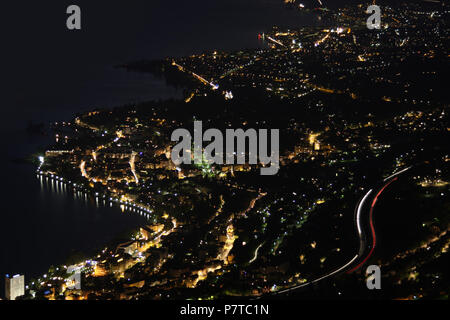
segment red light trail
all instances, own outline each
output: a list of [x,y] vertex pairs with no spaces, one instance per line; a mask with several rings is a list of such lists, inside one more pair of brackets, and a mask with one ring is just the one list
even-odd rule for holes
[[373,243],[370,251],[363,261],[355,267],[347,272],[348,274],[352,273],[358,269],[367,262],[367,261],[371,256],[372,255],[376,245],[376,237],[375,230],[373,224],[373,210],[378,198],[381,194],[390,184],[398,179],[396,176],[395,178],[385,185],[383,187],[378,193],[375,197],[372,203],[370,210],[369,218],[370,222],[370,226],[372,234]]

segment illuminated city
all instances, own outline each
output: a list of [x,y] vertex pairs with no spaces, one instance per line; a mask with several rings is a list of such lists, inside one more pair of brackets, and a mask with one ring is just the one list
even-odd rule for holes
[[[154,77],[177,89],[178,97],[145,100],[88,108],[50,123],[45,133],[51,142],[33,156],[33,176],[43,192],[70,198],[104,210],[112,210],[122,217],[135,217],[139,219],[126,236],[114,241],[104,241],[101,247],[64,263],[45,261],[50,269],[41,275],[25,276],[24,291],[12,295],[24,300],[206,300],[229,299],[251,300],[270,299],[384,299],[393,300],[448,299],[449,280],[450,136],[448,81],[448,6],[442,1],[396,1],[380,5],[382,12],[380,29],[369,30],[366,25],[366,9],[373,1],[329,5],[323,1],[280,0],[273,4],[292,15],[309,15],[313,22],[302,26],[276,25],[252,34],[255,48],[217,49],[159,58],[123,60],[115,66],[126,73]],[[267,163],[213,163],[204,157],[191,164],[174,164],[172,151],[176,143],[170,136],[179,128],[191,128],[200,121],[205,129],[230,130],[279,129],[279,168],[274,175],[260,175]],[[381,268],[382,290],[367,290],[366,271],[371,264]],[[247,149],[240,154],[248,160],[253,156]],[[194,158],[194,146],[187,159]],[[22,270],[7,270],[11,275]],[[209,144],[204,141],[200,153]]]

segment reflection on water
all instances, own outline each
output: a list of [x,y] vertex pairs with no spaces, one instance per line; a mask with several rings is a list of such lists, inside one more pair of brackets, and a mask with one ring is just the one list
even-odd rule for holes
[[61,177],[51,174],[47,174],[41,171],[36,173],[36,175],[39,180],[42,196],[46,196],[49,192],[54,196],[64,198],[64,200],[69,197],[86,205],[93,206],[97,208],[110,208],[114,205],[118,205],[122,213],[130,213],[137,214],[144,218],[146,218],[148,223],[157,223],[157,217],[154,215],[152,210],[128,201],[122,201],[116,198],[112,198],[96,193],[94,194],[85,188],[68,181]]
[[[25,274],[26,280],[46,272],[51,265],[64,264],[70,256],[78,252],[84,253],[89,256],[95,253],[116,238],[128,239],[130,231],[135,230],[144,225],[152,224],[155,218],[151,213],[131,205],[124,204],[122,211],[119,204],[100,195],[95,195],[75,187],[63,179],[35,173],[36,167],[25,164],[17,164],[7,160],[2,161],[3,169],[2,195],[4,201],[0,215],[0,288],[4,286],[3,279],[4,274]],[[4,293],[0,289],[0,297]]]

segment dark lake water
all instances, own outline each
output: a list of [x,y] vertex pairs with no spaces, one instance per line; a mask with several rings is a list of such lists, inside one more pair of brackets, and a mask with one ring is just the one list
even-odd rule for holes
[[45,122],[70,120],[75,113],[98,107],[109,107],[147,100],[181,96],[181,92],[166,86],[164,82],[150,75],[130,73],[112,67],[133,60],[163,58],[167,56],[179,56],[215,49],[232,50],[262,46],[256,35],[275,25],[299,26],[314,23],[316,17],[303,16],[292,10],[285,10],[278,0],[174,1],[153,0],[120,2],[102,1],[77,1],[82,10],[82,31],[67,31],[65,25],[67,1],[49,2],[31,2],[17,1],[3,5],[0,27],[2,31],[2,96],[1,100],[2,124],[0,129],[2,154],[0,171],[2,180],[1,194],[3,199],[0,214],[0,296],[3,296],[3,279],[5,273],[24,273],[27,279],[45,272],[49,266],[63,263],[73,251],[86,251],[101,247],[120,233],[146,223],[146,219],[138,214],[122,212],[119,208],[98,205],[91,201],[39,180],[36,176],[34,166],[13,161],[34,152],[48,142],[46,137],[30,136],[25,129],[28,122]]

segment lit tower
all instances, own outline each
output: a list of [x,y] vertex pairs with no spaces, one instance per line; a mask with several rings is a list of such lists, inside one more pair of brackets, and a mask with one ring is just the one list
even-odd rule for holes
[[16,275],[11,278],[9,275],[6,275],[5,282],[5,295],[8,300],[14,300],[18,297],[25,295],[25,282],[24,275]]

